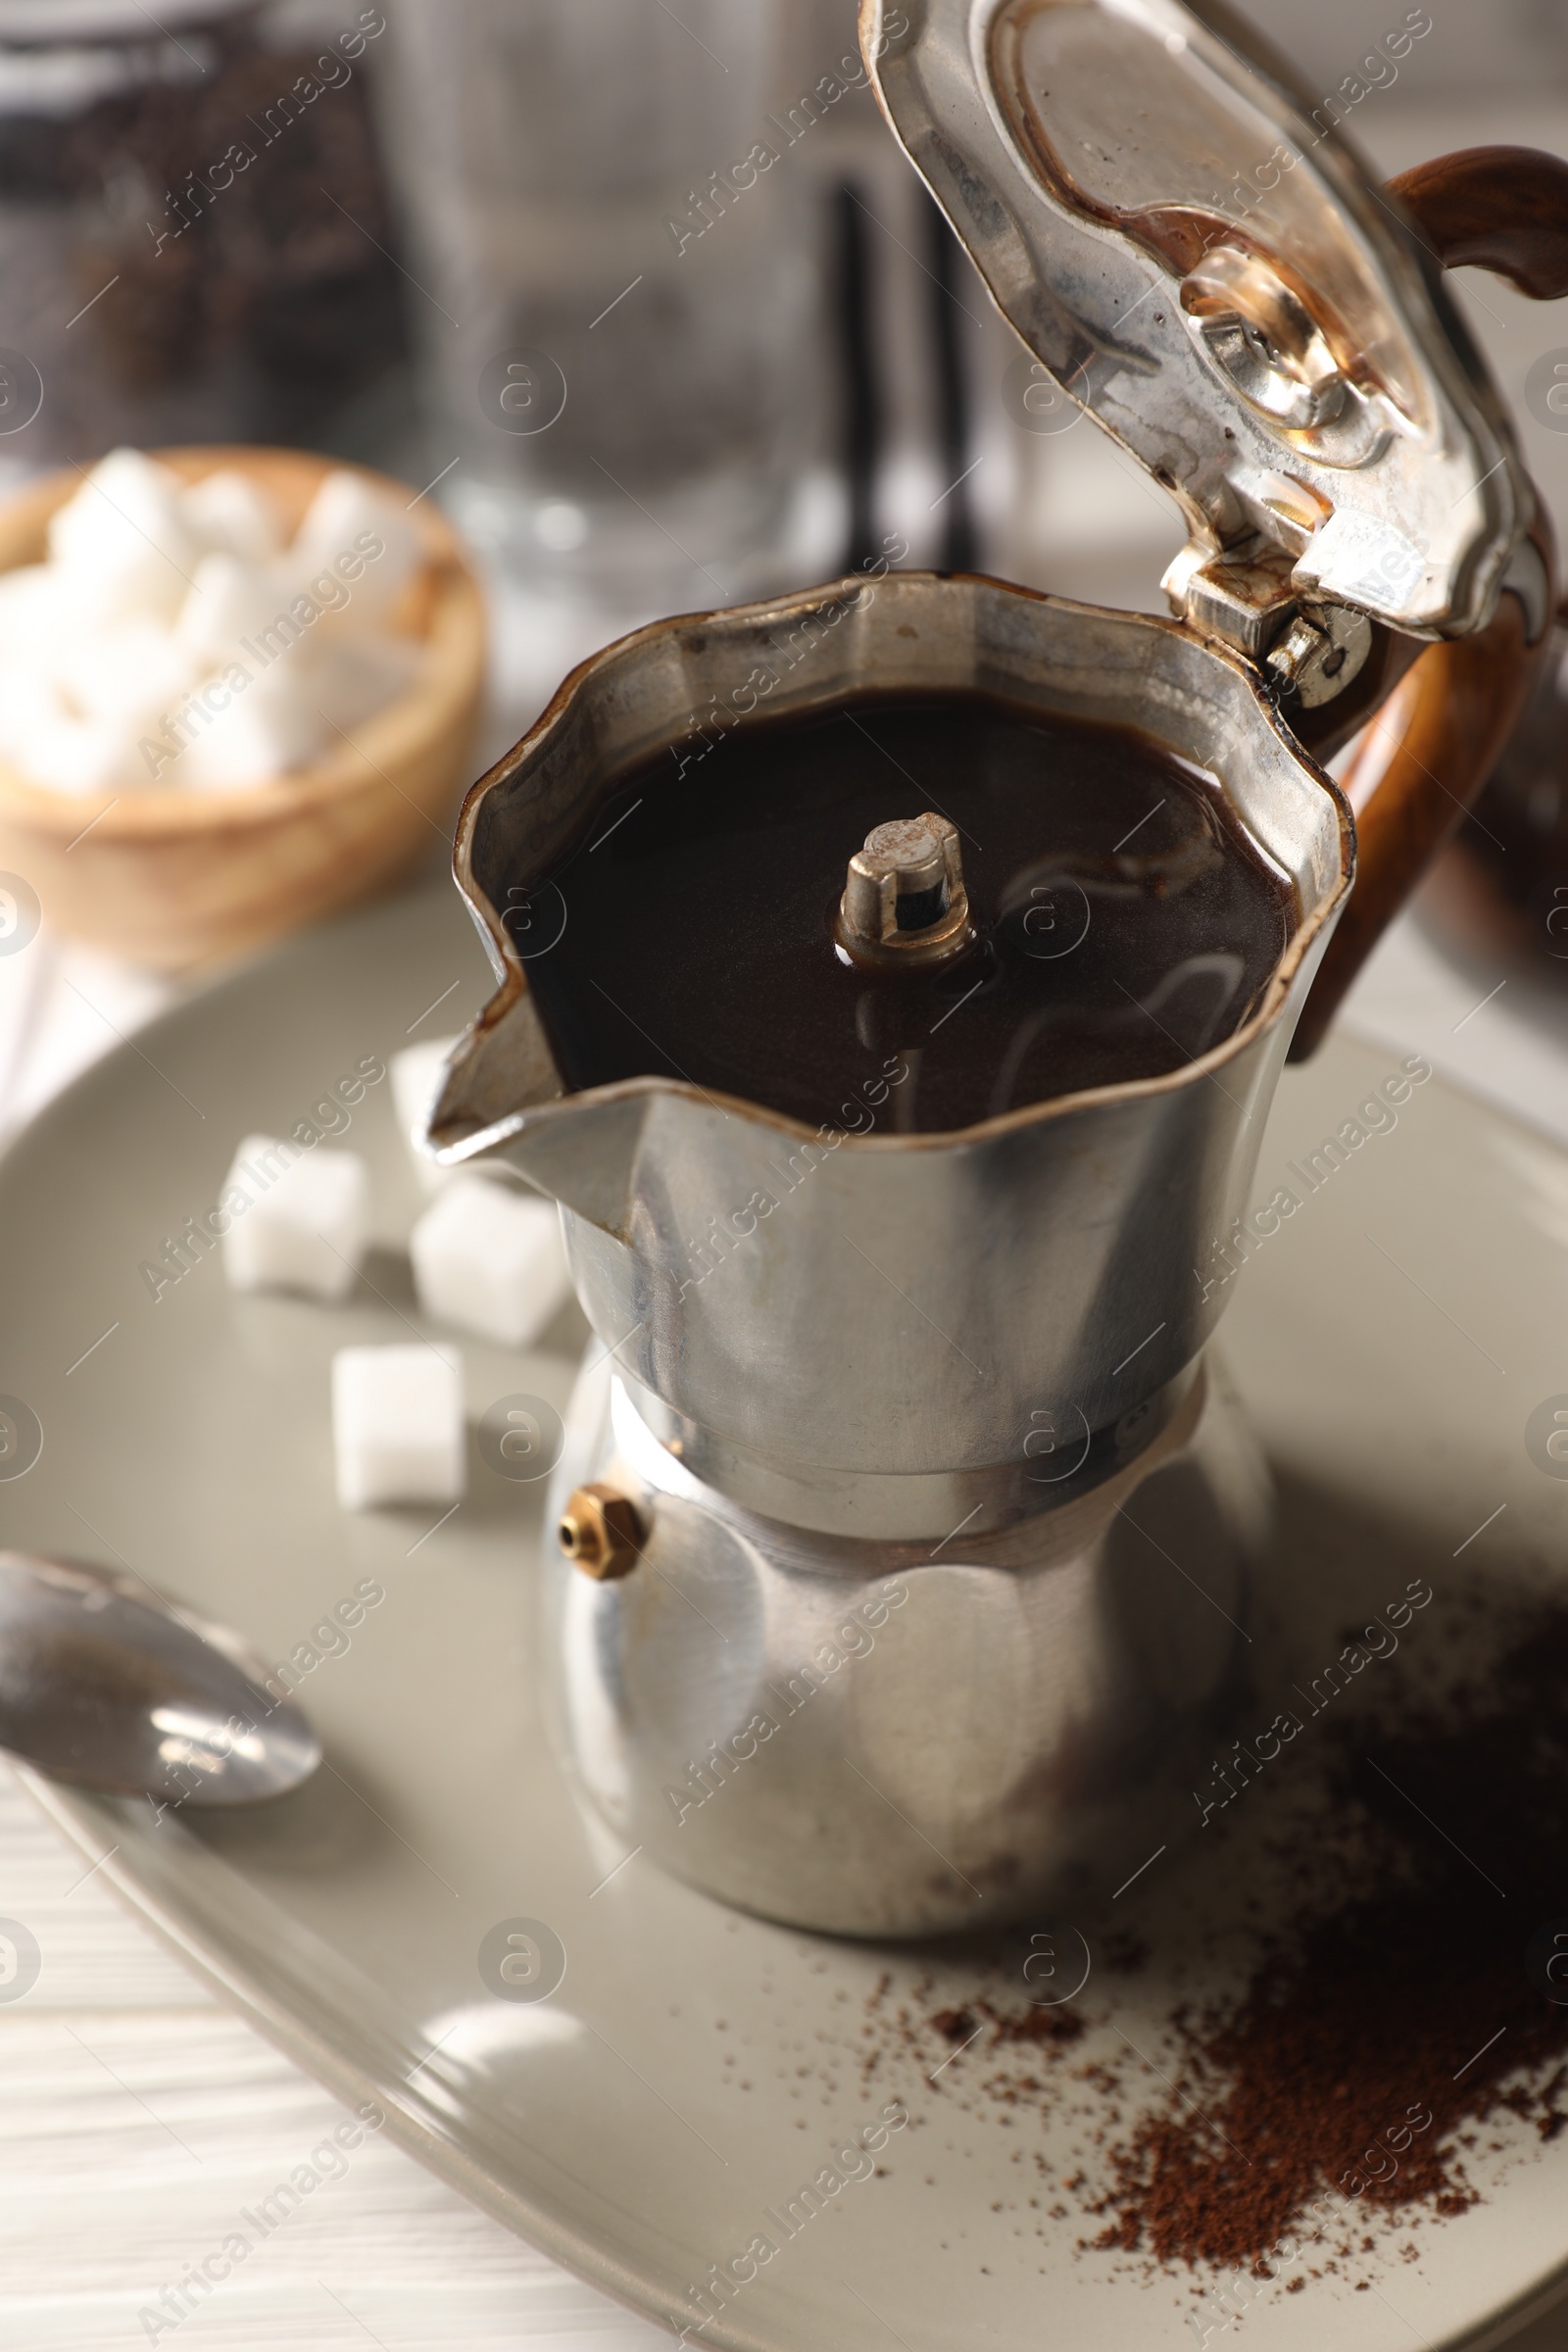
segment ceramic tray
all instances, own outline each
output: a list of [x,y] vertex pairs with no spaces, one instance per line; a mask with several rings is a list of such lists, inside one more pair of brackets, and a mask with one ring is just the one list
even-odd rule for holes
[[[475,1445],[468,1497],[456,1512],[341,1514],[332,1498],[326,1363],[345,1342],[401,1340],[418,1323],[400,1248],[419,1204],[384,1082],[351,1083],[413,1039],[460,1026],[486,995],[487,971],[457,901],[443,889],[316,934],[177,1009],[101,1064],[25,1133],[0,1168],[1,1386],[42,1424],[41,1458],[0,1490],[4,1541],[126,1564],[245,1633],[269,1659],[309,1658],[301,1693],[325,1740],[328,1765],[302,1793],[246,1817],[164,1816],[33,1784],[52,1816],[159,1934],[261,2030],[499,2218],[638,2311],[702,2342],[776,2352],[1054,2344],[1103,2352],[1188,2343],[1205,2279],[1081,2244],[1096,2230],[1061,2185],[1094,2138],[1093,2090],[1081,2083],[1047,2117],[995,2091],[996,2058],[928,2024],[977,1983],[969,1957],[840,1945],[732,1914],[625,1854],[575,1799],[542,1733],[532,1611],[544,1488],[499,1477]],[[1567,1491],[1526,1452],[1528,1415],[1568,1382],[1568,1162],[1526,1133],[1431,1081],[1412,1090],[1394,1126],[1352,1148],[1237,1279],[1224,1347],[1283,1480],[1282,1582],[1307,1647],[1363,1598],[1423,1575],[1445,1593],[1560,1563]],[[1523,2129],[1477,2158],[1484,2201],[1455,2222],[1417,2224],[1418,2260],[1385,2254],[1256,2301],[1247,2325],[1256,2345],[1363,2352],[1475,2344],[1520,2321],[1568,2278],[1568,2136],[1544,2145]],[[310,1120],[371,1160],[379,1245],[346,1308],[229,1294],[210,1254],[165,1285],[145,1269],[215,1203],[237,1138]],[[1115,1929],[1156,1956],[1135,1976],[1102,1966],[1080,1997],[1088,2051],[1130,2043],[1168,2072],[1166,1959],[1202,1990],[1193,1921],[1221,1916],[1246,1853],[1233,1839],[1161,1858],[1117,1899]],[[1285,1082],[1254,1188],[1260,1203],[1397,1063],[1389,1053],[1340,1041]],[[523,1392],[564,1408],[586,1332],[570,1308],[533,1356],[465,1346],[470,1414]],[[511,1998],[496,1972],[508,1951],[559,1949],[565,1973],[543,1999]],[[704,2282],[760,2238],[777,2248],[705,2325]],[[382,1592],[344,1637],[316,1629],[368,1585]],[[875,2140],[887,2109],[908,2120]]]

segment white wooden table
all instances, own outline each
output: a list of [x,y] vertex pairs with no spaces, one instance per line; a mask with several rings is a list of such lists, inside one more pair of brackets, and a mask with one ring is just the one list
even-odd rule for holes
[[386,2140],[370,2138],[247,2264],[176,2328],[159,2310],[160,2295],[236,2228],[236,2216],[330,2136],[346,2111],[206,1993],[92,1881],[6,1772],[0,1780],[0,1911],[28,1925],[47,1958],[32,1993],[0,2012],[0,2340],[12,2352],[116,2352],[150,2340],[240,2352],[286,2345],[314,2352],[377,2342],[391,2351],[570,2343],[579,2352],[640,2352],[661,2338],[491,2222]]

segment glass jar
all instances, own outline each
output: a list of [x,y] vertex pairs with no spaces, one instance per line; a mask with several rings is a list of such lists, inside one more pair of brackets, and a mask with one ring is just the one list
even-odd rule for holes
[[32,465],[92,458],[121,442],[152,445],[193,441],[309,442],[398,359],[403,347],[401,294],[368,96],[367,63],[387,24],[378,7],[364,8],[339,31],[284,37],[264,0],[162,0],[157,19],[133,0],[0,0],[0,278],[6,293],[0,394],[0,458]]

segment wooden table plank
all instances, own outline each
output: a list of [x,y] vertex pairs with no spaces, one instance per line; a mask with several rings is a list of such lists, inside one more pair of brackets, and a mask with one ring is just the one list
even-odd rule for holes
[[[644,2352],[663,2338],[494,2224],[389,2141],[372,2134],[345,2151],[332,2138],[350,2113],[218,2003],[102,1888],[0,1765],[0,1917],[19,1921],[37,1937],[43,1965],[25,1997],[0,2005],[0,2340],[10,2352],[118,2352],[152,2341],[240,2352],[379,2343],[389,2352],[569,2344],[575,2352]],[[238,2231],[252,2243],[225,2279],[166,2306],[159,2299],[206,2261],[222,2268],[224,2239]],[[262,2202],[305,2164],[319,2181],[270,2227]]]

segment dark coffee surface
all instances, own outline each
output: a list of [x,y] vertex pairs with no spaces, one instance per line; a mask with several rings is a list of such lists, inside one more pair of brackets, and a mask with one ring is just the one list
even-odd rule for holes
[[[745,724],[685,765],[671,753],[635,770],[545,890],[515,895],[511,925],[560,1068],[573,1091],[638,1074],[682,1077],[709,1091],[743,1097],[812,1125],[865,1127],[857,1093],[903,1068],[876,1124],[901,1130],[947,1131],[1063,1094],[1169,1073],[1224,1039],[1249,1015],[1285,947],[1295,919],[1295,890],[1247,834],[1217,785],[1134,729],[1037,715],[974,695],[863,699],[812,719]],[[976,941],[952,961],[927,971],[887,973],[848,960],[833,928],[848,860],[874,825],[930,808],[957,826]]]

